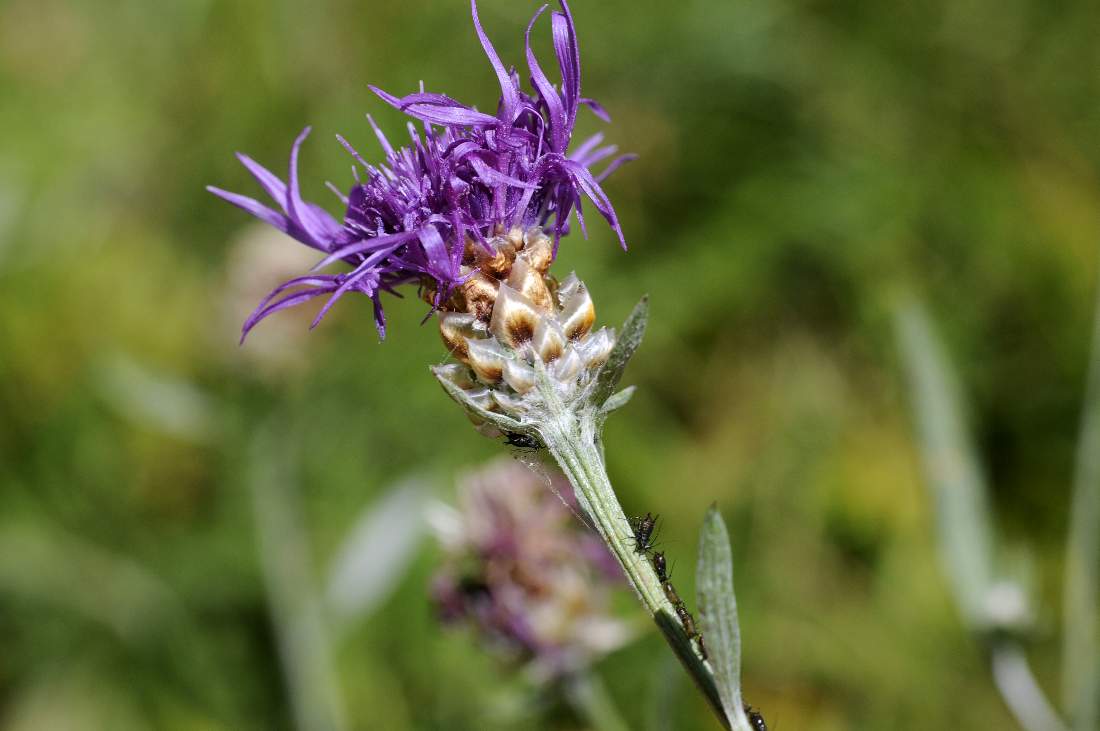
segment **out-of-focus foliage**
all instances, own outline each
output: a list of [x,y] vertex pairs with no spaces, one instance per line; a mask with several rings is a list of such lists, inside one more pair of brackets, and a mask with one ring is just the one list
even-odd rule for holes
[[[1010,724],[939,570],[890,328],[891,293],[899,284],[922,292],[958,365],[1003,537],[1027,537],[1035,551],[1041,631],[1028,651],[1046,688],[1056,688],[1061,561],[1100,237],[1100,43],[1100,5],[1089,0],[872,3],[783,0],[574,0],[587,92],[603,101],[615,119],[611,137],[643,157],[607,182],[632,248],[624,255],[599,221],[563,245],[559,270],[578,269],[595,296],[601,321],[617,325],[643,293],[651,294],[650,330],[625,379],[640,389],[606,432],[608,468],[628,510],[660,512],[679,590],[689,597],[696,532],[707,505],[717,500],[731,529],[743,643],[743,695],[781,729],[993,729]],[[323,582],[365,507],[408,473],[450,475],[503,449],[475,433],[427,372],[443,353],[413,297],[389,307],[391,337],[378,346],[367,303],[348,301],[311,334],[306,312],[281,314],[236,346],[242,310],[302,262],[293,242],[257,230],[244,215],[206,194],[204,184],[255,190],[231,154],[239,148],[281,171],[294,134],[313,123],[302,164],[307,194],[330,201],[319,181],[351,175],[333,132],[369,149],[368,110],[396,137],[405,123],[365,87],[411,92],[419,80],[489,108],[497,94],[462,2],[191,0],[8,0],[0,5],[0,627],[0,726],[16,729],[285,729],[295,722],[259,558],[249,466],[257,430],[274,428],[293,449],[293,473],[316,582]],[[391,596],[340,631],[331,659],[348,728],[427,729],[581,728],[581,721],[498,670],[464,635],[442,631],[429,612],[425,587],[437,557],[427,543]],[[714,728],[709,712],[686,680],[667,672],[668,653],[656,631],[600,664],[607,687],[633,728]],[[522,28],[536,4],[483,0],[482,19],[505,59],[522,60]]]

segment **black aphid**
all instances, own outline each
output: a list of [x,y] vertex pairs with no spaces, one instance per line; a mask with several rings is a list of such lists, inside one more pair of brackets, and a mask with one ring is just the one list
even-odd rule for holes
[[703,639],[703,635],[700,634],[695,638],[697,643],[700,656],[701,656],[704,661],[708,660],[709,658]]
[[666,558],[663,552],[654,552],[652,559],[652,563],[655,571],[660,582],[664,583],[669,582],[667,570],[667,563]]
[[767,726],[761,714],[754,709],[749,705],[744,705],[744,711],[747,716],[753,731],[768,731]]
[[689,638],[694,638],[698,636],[693,616],[682,602],[675,606],[677,614],[686,633]]
[[658,517],[648,512],[643,516],[633,518],[630,522],[633,532],[633,536],[635,543],[635,552],[639,554],[647,554],[653,547],[653,535]]
[[522,449],[541,449],[543,445],[537,438],[529,435],[509,432],[505,436],[505,444]]
[[[673,606],[688,638],[696,640],[699,654],[704,661],[709,659],[702,636],[697,630],[693,617],[676,591],[668,576],[667,559],[663,552],[655,551],[651,559],[654,570],[661,584],[667,599]],[[638,529],[636,525],[635,529],[636,533]],[[647,518],[651,517],[647,514]]]

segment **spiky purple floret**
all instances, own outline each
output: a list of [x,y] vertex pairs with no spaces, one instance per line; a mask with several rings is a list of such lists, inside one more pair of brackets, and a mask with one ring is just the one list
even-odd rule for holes
[[530,49],[531,29],[548,6],[539,9],[526,29],[526,56],[534,95],[523,92],[516,70],[506,70],[479,22],[475,0],[471,0],[474,28],[502,88],[496,116],[481,112],[444,95],[421,91],[400,98],[370,87],[384,101],[423,123],[421,132],[409,122],[410,145],[395,149],[368,115],[386,159],[380,166],[367,163],[341,136],[338,140],[365,170],[344,199],[346,210],[342,225],[320,207],[301,200],[296,160],[309,128],[300,133],[291,150],[288,184],[244,154],[237,156],[283,212],[277,211],[253,199],[213,187],[208,190],[307,245],[327,254],[314,271],[340,260],[353,269],[336,275],[319,274],[292,279],[276,288],[243,324],[242,339],[264,317],[320,296],[329,296],[313,323],[314,327],[342,295],[355,290],[373,299],[376,327],[383,338],[386,324],[379,295],[402,284],[432,280],[437,309],[471,273],[462,273],[462,259],[468,238],[484,243],[496,233],[516,227],[548,226],[554,235],[554,255],[572,209],[584,231],[581,198],[587,197],[626,247],[620,223],[599,182],[632,156],[615,158],[598,176],[589,167],[615,154],[615,146],[603,146],[599,133],[568,152],[579,106],[585,105],[606,122],[608,116],[596,102],[580,96],[580,61],[573,20],[565,0],[551,18],[553,43],[561,75],[560,88],[551,83]]

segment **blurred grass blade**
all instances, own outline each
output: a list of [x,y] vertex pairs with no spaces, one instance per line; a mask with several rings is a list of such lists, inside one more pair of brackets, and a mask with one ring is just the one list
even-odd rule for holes
[[598,406],[603,404],[612,397],[626,367],[629,361],[642,342],[648,320],[648,296],[644,296],[636,305],[618,333],[615,344],[606,362],[598,373],[592,402]]
[[346,728],[343,701],[337,685],[326,624],[314,583],[311,554],[293,479],[294,465],[284,438],[271,426],[260,429],[252,445],[249,478],[255,518],[260,561],[273,625],[297,727],[303,731],[339,731]]
[[993,534],[986,485],[966,427],[961,402],[953,373],[924,310],[917,301],[907,301],[896,311],[896,328],[902,359],[908,378],[911,402],[915,413],[920,453],[927,482],[932,492],[941,558],[963,616],[973,629],[981,629],[987,622],[986,601],[993,582]]
[[655,670],[648,694],[649,698],[646,715],[647,722],[646,731],[674,731],[674,710],[677,699],[681,694],[681,685],[683,676],[672,659],[666,656],[661,659]]
[[1024,731],[1067,731],[1065,726],[1049,703],[1037,682],[1023,653],[1015,643],[1000,643],[993,648],[992,657],[992,670],[995,683],[1009,708]]
[[613,700],[599,677],[592,670],[577,673],[565,683],[565,695],[580,717],[587,721],[595,731],[629,731],[629,727],[616,707]]
[[1100,459],[1100,292],[1098,292],[1092,339],[1088,377],[1077,451],[1067,539],[1063,610],[1064,614],[1062,676],[1064,704],[1075,731],[1096,731],[1100,725],[1100,588]]
[[[171,587],[155,574],[129,556],[109,550],[42,521],[34,522],[6,518],[0,525],[0,598],[12,595],[70,612],[106,626],[122,640],[136,648],[144,647],[170,632],[176,632],[187,619],[182,603]],[[95,587],[85,591],[80,587]]]
[[410,479],[396,486],[374,504],[364,509],[331,564],[327,581],[326,600],[330,611],[343,622],[361,617],[375,608],[387,598],[409,567],[424,533],[424,506],[425,484],[422,480]]
[[96,384],[99,394],[112,409],[135,425],[163,434],[201,444],[216,440],[218,424],[214,403],[199,387],[187,381],[151,369],[144,364],[122,353],[101,357],[96,370]]
[[700,627],[706,643],[718,690],[726,716],[733,729],[749,731],[750,727],[744,712],[740,686],[741,660],[741,643],[733,581],[732,556],[728,533],[723,520],[716,506],[712,505],[706,513],[700,537],[696,584]]

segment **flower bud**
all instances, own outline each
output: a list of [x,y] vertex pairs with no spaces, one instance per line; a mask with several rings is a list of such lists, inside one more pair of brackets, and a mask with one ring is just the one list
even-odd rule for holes
[[609,355],[615,343],[614,332],[605,328],[592,332],[596,309],[587,288],[574,272],[559,283],[547,274],[552,257],[552,241],[538,228],[523,232],[515,229],[491,239],[486,247],[471,243],[469,259],[479,267],[446,304],[439,317],[440,334],[450,354],[467,368],[436,369],[437,376],[471,395],[488,390],[493,399],[487,409],[523,422],[536,405],[534,391],[538,371],[543,368],[562,399],[567,401],[583,393]]

